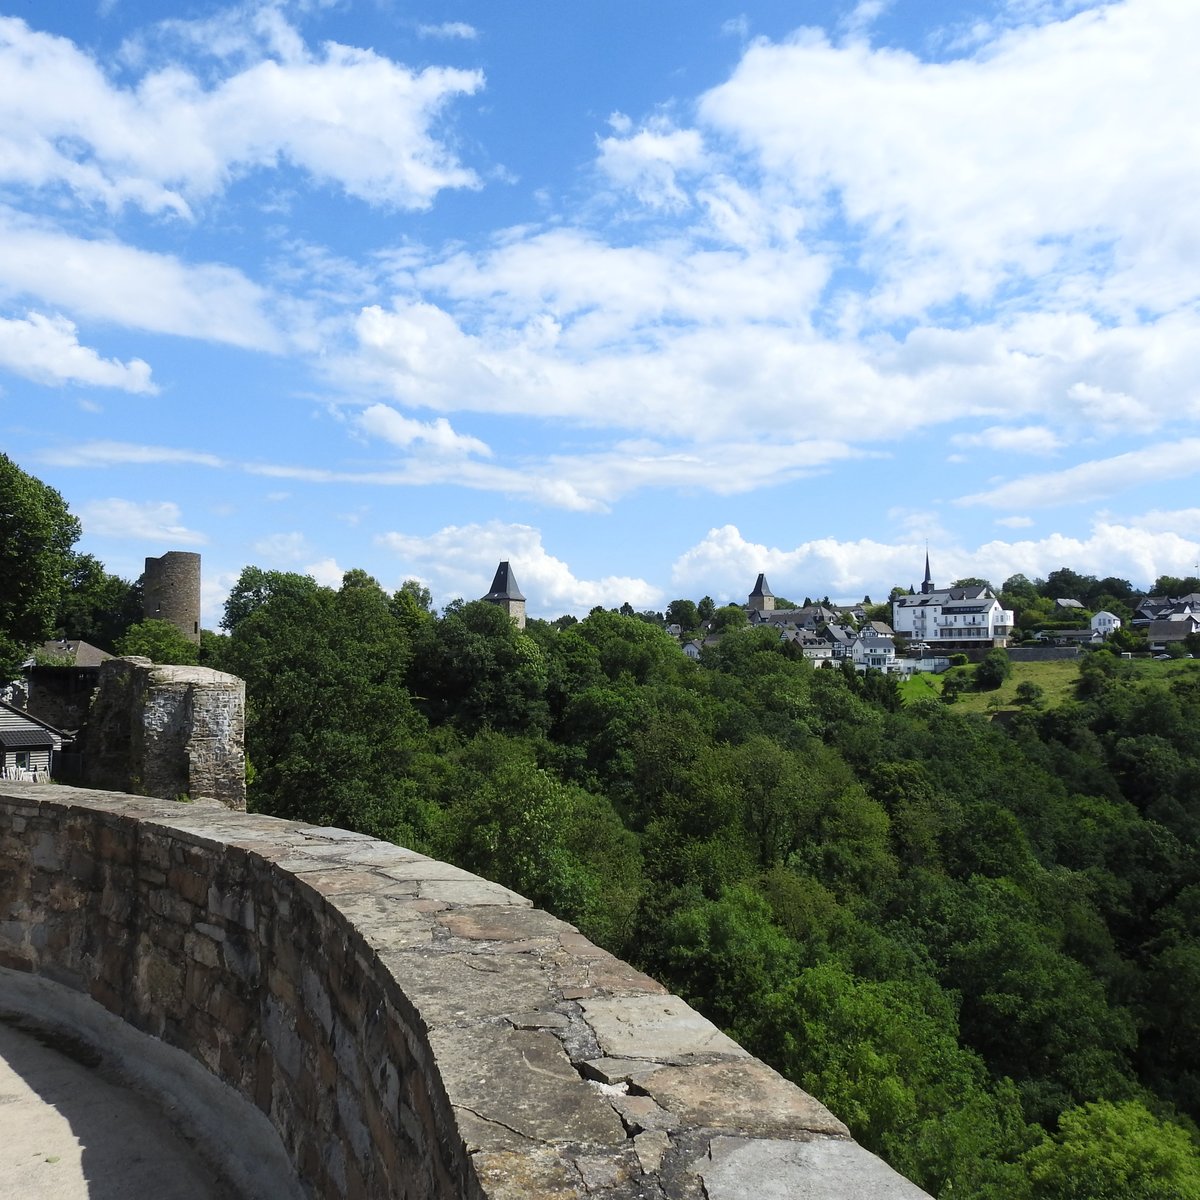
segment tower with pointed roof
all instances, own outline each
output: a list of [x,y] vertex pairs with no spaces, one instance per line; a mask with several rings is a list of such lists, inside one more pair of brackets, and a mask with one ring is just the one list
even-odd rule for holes
[[925,574],[923,582],[921,586],[921,595],[927,595],[931,594],[936,590],[931,575],[929,555],[927,546],[925,568]]
[[769,587],[764,573],[759,573],[753,589],[749,595],[748,606],[751,610],[756,610],[760,612],[769,612],[775,609],[775,598]]
[[486,602],[502,606],[518,629],[524,630],[526,624],[525,609],[525,598],[520,590],[509,562],[507,560],[499,562],[489,593],[481,599]]

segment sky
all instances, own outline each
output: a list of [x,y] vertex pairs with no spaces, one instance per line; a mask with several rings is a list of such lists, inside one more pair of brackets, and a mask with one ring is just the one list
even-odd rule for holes
[[1061,567],[1149,586],[1159,574],[1195,574],[1200,554],[1200,87],[1195,86],[1200,7],[1194,0],[536,0],[252,0],[245,4],[95,0],[56,5],[0,0],[0,450],[61,492],[83,525],[79,546],[128,579],[167,549],[201,552],[208,627],[244,565],[308,572],[327,585],[362,567],[390,590],[415,577],[442,603],[484,594],[499,560],[510,559],[533,616],[585,613],[595,605],[661,609],[674,597],[743,601],[761,570],[779,596],[857,599],[921,581],[927,544],[935,578],[1041,576]]

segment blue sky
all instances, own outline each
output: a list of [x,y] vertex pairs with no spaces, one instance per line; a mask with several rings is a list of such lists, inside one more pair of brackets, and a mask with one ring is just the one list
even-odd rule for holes
[[142,0],[39,6],[10,3],[0,18],[0,448],[62,492],[84,525],[83,547],[129,578],[167,548],[202,552],[208,625],[244,564],[309,572],[328,584],[360,566],[391,588],[415,576],[442,602],[485,592],[498,559],[509,558],[537,616],[621,604],[661,608],[674,596],[743,598],[762,569],[778,594],[856,598],[919,580],[927,540],[937,577],[1043,575],[1060,566],[1149,584],[1158,573],[1192,574],[1200,550],[1200,102],[1194,68],[1200,9],[1192,0],[917,0],[719,4],[704,0],[405,4],[392,0],[280,0],[164,6]]

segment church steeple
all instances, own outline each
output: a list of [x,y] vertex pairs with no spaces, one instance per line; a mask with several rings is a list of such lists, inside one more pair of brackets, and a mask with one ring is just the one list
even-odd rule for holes
[[927,545],[925,563],[925,573],[923,582],[921,588],[921,594],[926,595],[933,593],[935,589],[931,574],[929,554]]

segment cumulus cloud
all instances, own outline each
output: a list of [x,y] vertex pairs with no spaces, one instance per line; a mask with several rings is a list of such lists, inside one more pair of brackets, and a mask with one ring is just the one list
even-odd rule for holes
[[117,498],[85,502],[78,510],[78,516],[86,534],[90,536],[140,540],[159,543],[199,545],[209,540],[205,534],[191,530],[182,524],[180,507],[171,501],[138,502]]
[[345,573],[345,569],[339,565],[333,557],[326,557],[304,567],[304,573],[310,576],[319,584],[326,587],[336,588],[341,586]]
[[489,457],[492,453],[487,444],[476,438],[456,433],[445,418],[439,418],[432,422],[422,422],[406,417],[389,406],[378,404],[369,407],[358,416],[356,423],[363,432],[407,450],[418,442],[426,451],[451,456],[471,454]]
[[[748,540],[735,525],[715,528],[677,559],[672,568],[672,581],[685,595],[706,593],[738,599],[749,593],[758,572],[766,572],[773,589],[792,598],[829,595],[834,599],[855,600],[867,595],[884,600],[892,587],[919,583],[923,569],[926,541],[886,542],[874,539],[844,541],[832,538],[815,539],[788,548]],[[997,587],[1015,573],[1041,578],[1064,565],[1087,575],[1127,577],[1137,586],[1148,586],[1159,574],[1191,574],[1200,552],[1200,528],[1189,538],[1170,528],[1145,527],[1136,519],[1097,518],[1087,536],[1073,537],[1054,532],[1041,538],[1015,541],[995,540],[970,548],[952,542],[931,547],[934,581],[944,585],[957,578],[973,576],[990,579]]]
[[[1063,20],[1031,23],[994,34],[971,53],[936,62],[855,39],[836,47],[819,31],[803,30],[781,43],[754,42],[728,81],[705,94],[699,105],[701,122],[729,138],[771,177],[784,182],[814,213],[831,200],[861,238],[865,258],[882,273],[870,306],[882,315],[918,314],[955,297],[984,302],[1012,281],[1041,280],[1038,287],[1070,286],[1081,302],[1119,312],[1140,299],[1152,313],[1169,310],[1195,291],[1176,259],[1196,259],[1200,104],[1190,60],[1200,13],[1173,0],[1129,0],[1096,7]],[[1098,130],[1103,130],[1103,153],[1096,152]],[[1163,207],[1163,195],[1180,201]]]
[[677,176],[686,173],[695,174],[704,168],[707,158],[702,137],[698,130],[676,128],[663,118],[652,120],[635,132],[629,132],[629,119],[618,113],[611,121],[616,135],[601,139],[599,145],[598,168],[613,184],[634,194],[639,201],[653,209],[679,210],[688,206],[689,198],[677,182]]
[[80,344],[76,324],[61,316],[31,312],[23,319],[0,319],[0,366],[32,380],[56,386],[70,383],[118,389],[134,393],[155,394],[158,390],[151,380],[151,367],[139,358],[126,362],[103,358],[93,349]]
[[217,194],[239,175],[289,162],[320,184],[333,183],[350,195],[374,204],[425,209],[441,189],[478,186],[478,179],[433,132],[433,125],[448,102],[482,87],[481,73],[438,67],[415,71],[371,51],[329,42],[313,53],[274,6],[261,6],[256,20],[238,26],[225,50],[246,50],[253,39],[258,51],[238,68],[212,81],[201,79],[180,61],[167,61],[145,72],[135,86],[122,86],[109,77],[96,59],[66,39],[35,31],[18,18],[0,18],[0,178],[10,185],[64,189],[86,202],[191,216],[194,203]]
[[399,578],[417,576],[426,580],[440,603],[459,595],[471,600],[486,594],[497,562],[509,560],[526,599],[529,615],[552,617],[567,612],[585,612],[598,605],[613,607],[628,602],[636,608],[658,607],[663,601],[663,592],[640,578],[614,576],[589,581],[577,578],[565,561],[549,553],[543,544],[541,531],[529,525],[494,522],[446,527],[426,537],[395,532],[386,533],[376,540],[399,557]]

